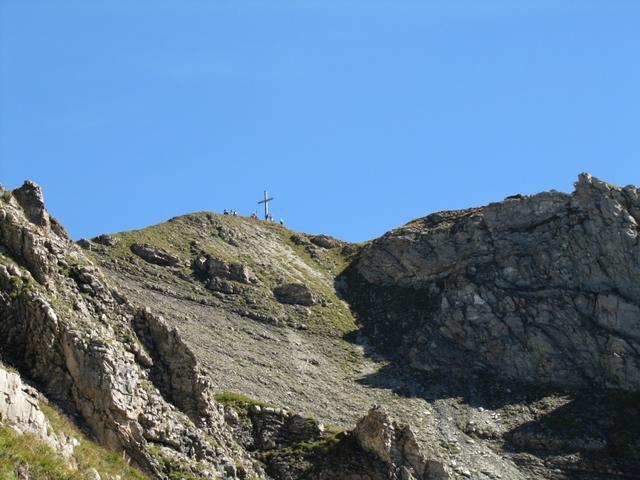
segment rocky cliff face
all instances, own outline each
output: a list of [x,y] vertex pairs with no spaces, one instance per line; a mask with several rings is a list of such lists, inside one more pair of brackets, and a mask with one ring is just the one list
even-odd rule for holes
[[[139,231],[103,235],[74,244],[59,223],[47,213],[40,187],[30,182],[12,192],[0,188],[0,360],[14,368],[10,372],[0,363],[0,446],[7,428],[49,445],[71,473],[45,477],[18,454],[0,454],[0,474],[18,478],[140,479],[143,474],[123,464],[116,473],[105,462],[91,466],[82,455],[87,435],[154,479],[197,478],[307,480],[582,479],[634,478],[640,465],[640,302],[639,191],[634,187],[620,188],[582,174],[572,194],[549,192],[463,211],[438,213],[411,223],[365,245],[350,245],[323,235],[306,235],[257,220],[206,213],[191,214]],[[49,403],[63,412],[82,429],[69,433],[50,418]]]
[[604,387],[634,391],[640,390],[640,190],[634,187],[619,188],[582,173],[572,194],[549,192],[527,197],[518,197],[476,209],[435,214],[388,233],[365,248],[354,267],[354,302],[368,333],[404,356],[416,368],[427,370],[442,368],[463,372],[473,368],[497,371],[517,380],[566,388]]
[[[63,409],[81,419],[100,443],[117,452],[122,452],[139,466],[157,478],[166,478],[182,464],[188,472],[207,478],[245,476],[254,471],[252,463],[225,430],[221,409],[212,399],[211,387],[188,349],[162,321],[146,311],[139,311],[106,283],[102,275],[70,240],[52,230],[38,186],[28,183],[11,196],[5,196],[0,208],[0,240],[3,250],[0,278],[3,288],[0,295],[0,350],[3,356]],[[15,404],[17,396],[8,401]]]

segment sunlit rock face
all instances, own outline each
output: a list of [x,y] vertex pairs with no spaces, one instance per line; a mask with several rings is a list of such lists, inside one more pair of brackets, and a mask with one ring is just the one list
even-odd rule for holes
[[640,245],[638,240],[640,216],[640,191],[632,186],[620,188],[582,173],[572,194],[548,192],[528,197],[518,195],[486,207],[433,214],[384,235],[366,248],[355,265],[354,289],[358,292],[354,301],[368,332],[419,368],[429,370],[441,367],[463,371],[477,366],[527,382],[577,388],[596,386],[640,391]]

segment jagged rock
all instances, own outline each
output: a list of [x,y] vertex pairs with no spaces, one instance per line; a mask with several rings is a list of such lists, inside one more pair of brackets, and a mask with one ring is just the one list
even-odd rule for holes
[[118,245],[118,238],[111,235],[106,234],[102,234],[93,238],[92,241],[99,244],[110,247],[114,247]]
[[27,219],[23,207],[16,208],[14,201],[0,206],[0,243],[12,258],[25,266],[39,283],[47,284],[51,273],[54,269],[53,265],[63,256],[63,243],[68,242],[66,238],[60,237],[56,234],[49,235],[45,225],[34,223]]
[[97,268],[89,265],[79,266],[81,265],[75,265],[70,267],[69,272],[69,276],[74,279],[82,292],[91,294],[91,295],[100,297],[103,301],[108,302],[113,301],[108,288],[100,277],[101,276]]
[[236,237],[236,233],[234,230],[220,224],[217,228],[217,235],[225,242],[235,247],[239,247],[240,243]]
[[348,287],[358,299],[356,307],[366,324],[365,329],[383,340],[386,346],[404,354],[407,361],[417,368],[465,372],[471,367],[498,370],[518,380],[572,388],[607,387],[640,391],[640,251],[640,191],[634,187],[619,188],[582,173],[573,194],[547,192],[474,209],[434,214],[388,233],[365,248],[355,266],[356,274]]
[[50,224],[49,216],[45,206],[41,188],[33,182],[28,180],[19,188],[12,191],[13,195],[23,209],[28,220],[34,224],[48,228]]
[[317,246],[322,247],[320,248],[330,249],[341,245],[341,242],[334,238],[327,235],[316,235],[311,238],[311,242]]
[[391,419],[385,410],[379,406],[374,406],[357,424],[353,434],[359,444],[364,451],[372,453],[385,463],[389,467],[388,479],[415,480],[448,480],[450,476],[442,462],[426,459],[422,454],[410,427],[403,425],[399,425]]
[[134,327],[139,337],[149,353],[152,360],[153,368],[151,372],[151,379],[160,391],[173,403],[191,418],[198,425],[220,425],[220,418],[213,415],[216,411],[212,401],[213,394],[211,384],[197,362],[194,355],[181,338],[177,329],[170,327],[162,317],[154,315],[149,309],[144,309],[137,314],[133,321]]
[[161,266],[177,266],[180,262],[179,258],[175,256],[163,249],[147,244],[138,244],[136,243],[131,245],[131,251],[146,261],[153,264]]
[[72,241],[71,237],[64,226],[55,218],[51,216],[49,216],[50,223],[50,227],[53,233],[55,233],[58,237],[62,238],[68,242]]
[[273,292],[277,300],[282,303],[287,304],[307,306],[314,306],[318,301],[316,294],[306,285],[302,284],[290,283],[292,284],[285,284],[275,288]]

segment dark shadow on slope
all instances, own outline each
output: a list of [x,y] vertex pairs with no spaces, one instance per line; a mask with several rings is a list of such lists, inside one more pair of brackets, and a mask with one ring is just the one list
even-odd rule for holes
[[585,392],[576,394],[570,402],[541,416],[535,420],[517,427],[505,435],[505,447],[513,452],[532,454],[561,468],[572,478],[583,480],[614,478],[640,478],[640,415],[640,394],[620,392]]
[[[373,388],[388,389],[400,396],[428,400],[455,399],[472,407],[501,411],[505,416],[512,406],[534,416],[535,420],[526,422],[527,415],[510,419],[507,424],[516,425],[503,438],[505,450],[513,455],[513,460],[523,466],[561,471],[568,478],[579,480],[598,480],[640,478],[640,394],[609,391],[566,391],[553,387],[542,387],[505,378],[496,370],[475,362],[476,355],[449,344],[435,333],[433,337],[442,356],[432,353],[429,370],[412,368],[410,352],[404,351],[405,345],[410,345],[413,336],[420,334],[419,324],[428,315],[437,312],[437,296],[428,290],[414,290],[388,286],[383,287],[366,284],[349,267],[338,281],[345,299],[349,302],[361,328],[344,336],[345,340],[363,347],[367,357],[384,363],[379,370],[361,378],[358,383]],[[545,411],[544,404],[549,400],[552,404],[562,397],[562,406]],[[375,309],[381,305],[385,308],[379,311]]]
[[[389,390],[400,396],[411,398],[421,398],[428,401],[443,399],[458,399],[472,407],[496,410],[512,404],[533,402],[558,392],[557,390],[547,389],[499,378],[482,370],[470,370],[464,373],[448,371],[444,369],[435,369],[429,373],[411,368],[401,357],[390,355],[379,355],[372,350],[357,333],[345,336],[348,341],[364,346],[368,356],[374,360],[383,360],[383,366],[378,370],[359,379],[358,383],[373,388]],[[359,336],[358,340],[353,339]]]
[[[387,363],[381,369],[360,379],[359,383],[371,387],[391,390],[401,396],[416,397],[431,401],[450,398],[459,398],[470,406],[497,409],[510,404],[537,400],[555,391],[504,378],[477,360],[478,356],[440,335],[434,334],[430,347],[430,358],[428,368],[415,369],[411,367],[410,352],[404,351],[416,335],[424,335],[421,331],[425,317],[437,313],[440,303],[439,286],[432,290],[424,289],[417,290],[392,286],[375,286],[367,283],[356,273],[352,263],[336,280],[335,286],[341,297],[350,304],[352,311],[360,325],[360,329],[349,333],[343,337],[346,341],[363,347],[366,356]],[[385,312],[378,311],[379,305],[384,305]],[[384,313],[393,312],[393,316]]]

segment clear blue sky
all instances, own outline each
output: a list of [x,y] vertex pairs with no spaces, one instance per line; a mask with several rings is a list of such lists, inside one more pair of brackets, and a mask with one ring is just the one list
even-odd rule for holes
[[349,240],[367,240],[412,219],[434,211],[480,205],[517,193],[531,193],[551,189],[570,191],[578,173],[584,171],[619,184],[640,184],[640,0],[419,0],[330,0],[250,1],[236,0],[72,1],[0,0],[0,183],[13,188],[29,177],[42,185],[50,211],[64,223],[75,238],[146,226],[189,211],[231,208],[250,214],[265,189],[275,196],[273,211],[294,229],[326,233]]

